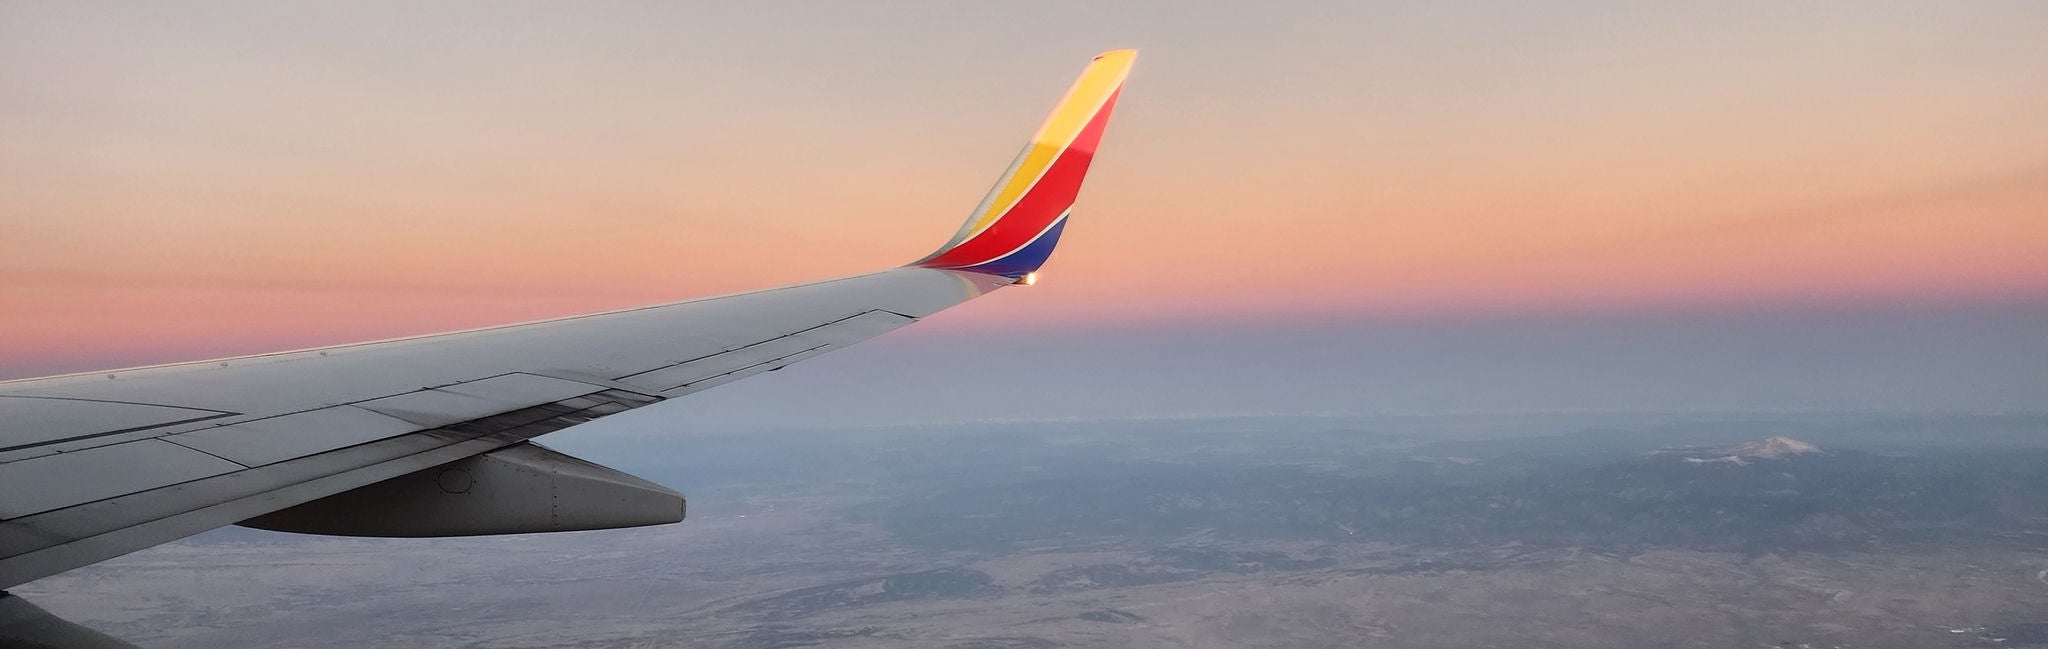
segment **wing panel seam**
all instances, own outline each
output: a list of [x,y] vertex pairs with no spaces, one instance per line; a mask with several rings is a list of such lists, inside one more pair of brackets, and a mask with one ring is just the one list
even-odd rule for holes
[[251,465],[228,458],[215,453],[186,444],[172,438],[176,436],[164,436],[155,439],[210,456],[247,468],[254,468]]
[[[192,408],[181,408],[189,410],[203,410],[218,413],[204,416],[114,430],[41,441],[5,447],[0,447],[0,453],[92,439],[206,421],[242,415],[240,413]],[[97,401],[105,403],[131,403],[123,402],[96,400],[80,400],[84,401]],[[132,403],[134,405],[156,405],[148,404]]]
[[[913,320],[917,318],[884,309],[869,309],[792,332],[690,359],[676,362],[618,377],[610,380],[619,381],[728,354],[802,335],[845,322],[876,312],[886,312]],[[728,372],[716,376],[732,373]],[[758,364],[747,366],[753,367]]]
[[684,389],[702,383],[749,371],[767,365],[777,363],[798,356],[829,347],[831,343],[824,343],[809,348],[781,356],[769,359],[715,375],[703,377],[662,391],[666,392]]

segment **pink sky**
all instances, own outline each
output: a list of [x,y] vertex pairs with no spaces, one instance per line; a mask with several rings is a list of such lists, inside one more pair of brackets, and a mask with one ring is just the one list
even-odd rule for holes
[[720,10],[614,5],[509,12],[492,6],[219,7],[186,11],[27,3],[0,12],[0,376],[257,351],[477,326],[816,279],[909,262],[955,229],[1089,54],[1116,46],[1144,51],[1062,245],[1038,286],[972,305],[939,326],[1020,331],[1146,327],[1221,319],[1448,318],[1642,309],[1793,308],[1803,304],[2048,301],[2048,7],[2038,3],[1681,6],[1614,4],[1527,9],[1309,3],[1256,11],[1180,4],[1016,8],[937,4]]

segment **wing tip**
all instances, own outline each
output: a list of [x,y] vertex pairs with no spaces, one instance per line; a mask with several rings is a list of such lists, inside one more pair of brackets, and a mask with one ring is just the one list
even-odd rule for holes
[[[1064,224],[1107,119],[1136,59],[1136,49],[1113,49],[1095,55],[1017,159],[951,241],[937,251],[911,265],[974,271],[1019,278],[1043,264],[1059,237],[1058,226]],[[1014,208],[1025,214],[1011,214]]]

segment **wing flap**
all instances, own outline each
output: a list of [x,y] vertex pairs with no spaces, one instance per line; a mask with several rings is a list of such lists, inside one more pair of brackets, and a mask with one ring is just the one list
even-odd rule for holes
[[517,373],[342,405],[169,435],[166,440],[247,466],[255,467],[340,448],[598,392],[607,388],[581,382]]
[[513,373],[484,379],[463,382],[443,387],[426,389],[350,404],[355,407],[416,424],[423,428],[441,426],[600,391],[601,387],[584,383],[520,373]]
[[140,403],[73,398],[45,398],[0,395],[0,413],[4,413],[5,428],[0,428],[0,455],[43,446],[83,441],[134,432],[144,431],[229,416],[233,413]]
[[331,407],[168,436],[166,440],[227,459],[249,467],[257,467],[340,448],[407,434],[421,428],[414,423],[358,408],[348,407]]
[[160,485],[175,484],[228,473],[245,468],[230,461],[161,440],[140,440],[77,452],[49,455],[7,464],[7,471],[0,471],[0,519],[10,519],[62,507],[73,503],[94,501]]

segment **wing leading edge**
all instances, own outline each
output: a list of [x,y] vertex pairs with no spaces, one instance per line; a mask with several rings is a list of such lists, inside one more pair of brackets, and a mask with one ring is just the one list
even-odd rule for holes
[[[377,502],[350,492],[503,450],[507,457],[532,455],[528,439],[628,409],[646,406],[781,367],[866,339],[1015,282],[1039,268],[1055,245],[1135,53],[1116,50],[1096,57],[1002,178],[953,239],[932,255],[904,267],[821,282],[598,314],[447,334],[199,362],[0,382],[0,589],[217,527],[312,503]],[[591,464],[591,482],[627,482]],[[500,529],[485,521],[466,529]]]

